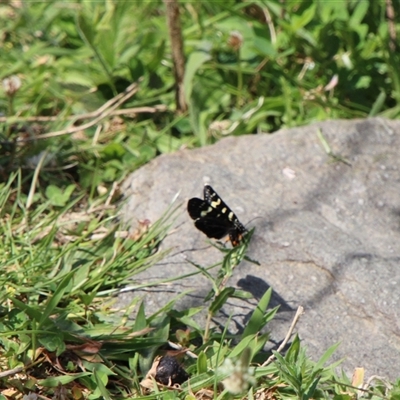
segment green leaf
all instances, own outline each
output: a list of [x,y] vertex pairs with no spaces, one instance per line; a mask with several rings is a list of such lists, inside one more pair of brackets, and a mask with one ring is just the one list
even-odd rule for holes
[[42,316],[42,313],[38,310],[26,304],[15,298],[11,297],[10,296],[10,300],[14,303],[17,308],[23,311],[32,319],[36,321],[39,321]]
[[249,335],[251,336],[257,333],[263,328],[264,324],[264,318],[265,312],[269,304],[272,293],[272,289],[270,287],[264,294],[260,300],[257,306],[253,312],[250,318],[242,335],[242,339]]
[[[118,57],[116,45],[117,33],[110,24],[106,23],[100,23],[96,26],[96,47],[98,51],[101,55],[103,60],[107,63],[107,65],[111,70],[116,68],[118,61]],[[104,22],[104,17],[102,21]]]
[[84,75],[81,71],[75,70],[70,70],[63,73],[63,84],[67,85],[68,84],[80,85],[85,87],[88,88],[93,87],[94,84],[93,79],[91,76]]
[[299,354],[300,350],[300,340],[298,336],[299,335],[296,335],[290,347],[285,356],[285,360],[287,360],[290,362],[295,363],[298,359]]
[[51,352],[56,352],[57,357],[58,356],[64,352],[66,347],[62,336],[63,335],[58,332],[48,332],[50,333],[38,336],[38,340],[41,345]]
[[313,381],[311,385],[309,385],[308,390],[304,394],[302,397],[302,399],[307,400],[313,398],[314,398],[314,394],[321,377],[319,376],[313,380]]
[[377,98],[373,104],[369,113],[369,117],[373,117],[379,114],[384,107],[384,104],[387,97],[385,92],[382,89],[381,91]]
[[165,40],[162,40],[155,50],[152,54],[152,59],[148,62],[147,67],[149,71],[154,72],[158,71],[164,57],[165,57],[166,45]]
[[232,287],[226,287],[216,296],[209,308],[209,312],[214,315],[221,309],[229,298],[234,293],[235,289]]
[[280,366],[279,371],[283,378],[291,384],[294,390],[298,393],[300,390],[301,386],[301,382],[298,377],[296,371],[295,365],[292,364],[291,361],[286,360],[283,356],[275,351],[273,351],[274,356],[276,357],[276,361],[278,362]]
[[277,54],[276,51],[270,41],[264,37],[255,37],[254,42],[254,48],[257,50],[258,54],[271,58],[275,58]]
[[266,334],[259,335],[257,336],[257,340],[250,344],[251,350],[252,348],[252,353],[253,355],[257,355],[259,352],[263,350],[270,337],[270,334],[268,333],[264,333]]
[[217,382],[221,381],[227,377],[229,373],[221,374],[218,370],[215,372],[208,372],[192,377],[188,381],[184,382],[181,386],[183,390],[189,390],[195,392],[203,388],[211,386],[217,381]]
[[324,365],[337,349],[339,347],[340,343],[337,343],[333,345],[323,354],[315,365],[314,368],[314,370],[318,370],[323,368]]
[[113,142],[111,142],[104,147],[101,152],[102,156],[105,161],[114,159],[118,159],[118,160],[122,158],[126,151],[124,147],[119,143]]
[[77,379],[88,376],[92,375],[92,373],[90,372],[81,372],[81,373],[58,376],[46,378],[47,379],[38,380],[38,385],[46,387],[57,387],[61,384],[62,385],[66,385],[72,382]]
[[206,354],[202,351],[198,356],[197,363],[197,374],[207,373],[207,358]]
[[350,17],[349,22],[349,26],[350,26],[355,29],[359,28],[359,27],[362,23],[362,22],[366,15],[370,6],[371,5],[367,2],[366,2],[361,1],[357,2],[356,6]]
[[291,28],[293,32],[295,32],[306,26],[307,24],[311,22],[315,15],[316,11],[316,4],[312,4],[306,9],[305,9],[301,15],[292,15]]
[[68,202],[72,194],[76,187],[74,184],[71,184],[66,187],[64,191],[58,187],[54,185],[51,185],[47,186],[45,193],[47,198],[49,199],[52,205],[61,207],[65,206]]
[[[84,264],[82,259],[79,266],[80,267],[75,270],[75,274],[73,277],[73,283],[74,283],[73,287],[70,292],[72,292],[76,291],[84,286],[91,278],[91,273],[90,275],[91,270],[89,262]],[[76,255],[78,256],[80,255],[84,256],[84,254],[78,251]],[[79,233],[79,230],[77,230],[77,233]]]
[[244,349],[248,348],[251,344],[253,342],[256,340],[256,335],[247,335],[246,337],[242,338],[242,340],[236,345],[234,349],[230,352],[229,357],[238,357],[244,350]]
[[108,166],[102,171],[102,180],[105,182],[114,182],[116,179],[117,171],[114,167]]
[[94,399],[101,395],[101,398],[107,400],[112,400],[112,398],[110,394],[106,388],[106,386],[108,382],[108,375],[98,368],[95,368],[93,372],[94,379],[97,386],[96,390],[95,391],[90,397]]
[[186,64],[185,73],[183,84],[185,95],[186,101],[189,105],[192,92],[193,86],[194,77],[200,67],[205,63],[211,59],[210,54],[204,51],[193,51],[190,55]]
[[195,307],[180,311],[179,312],[175,310],[171,310],[170,315],[177,320],[186,325],[194,329],[199,332],[201,332],[202,328],[199,323],[195,321],[192,317],[202,311],[203,311],[204,307],[200,306],[201,307]]
[[77,22],[78,32],[83,36],[86,41],[92,45],[94,45],[95,32],[95,28],[93,26],[89,21],[89,20],[83,12],[77,14],[76,24]]
[[85,305],[86,306],[90,306],[92,303],[94,299],[97,295],[97,290],[93,290],[93,291],[87,294],[83,292],[82,291],[79,295],[82,300],[82,301]]
[[49,317],[54,311],[57,305],[63,297],[66,290],[70,287],[71,281],[75,272],[74,270],[66,274],[59,284],[56,290],[53,294],[48,300],[41,317],[39,323],[39,328],[46,322]]
[[135,331],[139,331],[146,328],[148,326],[145,314],[145,311],[144,302],[141,302],[135,320],[134,329]]
[[178,150],[182,145],[182,141],[181,140],[170,135],[165,135],[165,134],[157,138],[156,142],[157,148],[160,152],[161,153],[167,153]]

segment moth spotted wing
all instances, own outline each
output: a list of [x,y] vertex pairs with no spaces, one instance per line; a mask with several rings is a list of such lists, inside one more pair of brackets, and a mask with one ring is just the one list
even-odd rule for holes
[[189,200],[187,208],[190,216],[195,222],[196,228],[203,232],[207,237],[211,238],[220,239],[229,234],[229,238],[233,246],[238,246],[240,243],[244,233],[246,232],[246,228],[242,225],[236,216],[214,190],[210,185],[204,185],[204,200],[197,198],[193,198]]

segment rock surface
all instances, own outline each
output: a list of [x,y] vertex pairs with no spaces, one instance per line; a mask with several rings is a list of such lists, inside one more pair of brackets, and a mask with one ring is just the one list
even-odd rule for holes
[[[204,234],[196,229],[186,211],[187,200],[192,197],[202,197],[202,185],[209,182],[247,228],[256,228],[247,253],[261,265],[244,262],[237,267],[228,284],[246,290],[259,299],[270,286],[274,292],[272,305],[281,304],[281,310],[269,326],[272,347],[284,338],[298,305],[304,306],[305,312],[295,328],[309,353],[316,361],[333,343],[342,342],[332,360],[346,357],[342,366],[349,375],[357,367],[365,367],[367,377],[376,374],[394,379],[399,377],[400,347],[400,122],[380,119],[329,121],[309,126],[280,131],[271,135],[263,134],[226,138],[212,146],[160,156],[131,175],[126,181],[124,190],[130,198],[123,212],[134,228],[139,220],[148,219],[153,222],[159,218],[178,192],[181,205],[175,227],[162,245],[163,249],[172,248],[172,256],[135,278],[144,282],[195,272],[194,268],[186,259],[208,266],[222,258],[220,252],[209,244]],[[176,295],[191,288],[192,292],[181,301],[181,307],[204,305],[204,296],[210,289],[210,283],[199,274],[169,285],[146,291],[146,310],[156,310]],[[233,330],[243,327],[257,302],[232,300],[215,319],[215,323],[223,325],[231,313]],[[341,157],[343,161],[335,161],[327,154],[317,133],[320,128],[333,153]],[[127,292],[120,295],[120,302],[130,301],[139,292]]]

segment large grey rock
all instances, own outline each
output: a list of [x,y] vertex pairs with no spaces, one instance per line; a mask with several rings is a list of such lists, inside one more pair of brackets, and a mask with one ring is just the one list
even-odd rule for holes
[[[400,345],[400,122],[380,119],[346,121],[329,121],[305,127],[283,130],[271,135],[265,134],[226,138],[212,146],[160,156],[131,175],[124,184],[129,200],[124,210],[125,216],[135,226],[138,221],[146,218],[153,222],[159,218],[176,194],[180,191],[181,210],[174,229],[161,246],[172,249],[173,255],[137,278],[144,282],[195,271],[187,258],[206,266],[221,259],[219,251],[207,244],[206,236],[196,229],[186,211],[186,203],[189,198],[202,196],[203,182],[210,183],[243,223],[256,229],[248,251],[250,257],[260,262],[259,266],[243,261],[228,284],[250,291],[258,300],[270,285],[274,291],[273,305],[282,304],[281,311],[268,327],[271,332],[271,346],[282,340],[298,305],[304,306],[305,312],[295,329],[315,360],[333,343],[342,342],[334,359],[346,357],[343,367],[350,374],[355,367],[365,367],[367,375],[379,374],[394,379],[399,377]],[[193,293],[185,298],[181,307],[203,305],[203,296],[211,289],[208,281],[198,275],[146,293],[147,309],[161,307],[176,294],[191,288]],[[231,301],[214,321],[223,325],[228,315],[233,314],[234,331],[244,325],[256,302]],[[333,160],[325,151],[317,134],[319,128],[333,151],[351,164]],[[122,303],[138,294],[126,292],[119,297]]]

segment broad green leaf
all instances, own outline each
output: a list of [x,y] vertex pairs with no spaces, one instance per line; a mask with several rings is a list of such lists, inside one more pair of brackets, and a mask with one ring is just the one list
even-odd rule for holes
[[119,143],[113,142],[111,142],[105,146],[102,150],[101,152],[102,158],[103,156],[105,160],[120,159],[122,158],[126,151],[124,147]]
[[45,192],[46,196],[50,201],[51,205],[62,207],[66,205],[70,198],[71,194],[72,194],[76,187],[75,185],[68,185],[65,189],[64,191],[58,187],[54,185],[48,185]]
[[186,102],[187,102],[189,105],[193,87],[193,83],[195,75],[201,66],[205,63],[211,59],[210,54],[204,51],[193,51],[190,55],[186,64],[184,80],[183,83]]
[[286,352],[285,359],[286,360],[289,362],[293,363],[297,362],[300,350],[300,340],[298,336],[299,335],[296,335],[288,351]]
[[264,333],[266,334],[259,335],[257,336],[257,340],[253,343],[250,344],[254,356],[258,354],[259,352],[263,350],[270,337],[270,334],[268,333]]
[[39,323],[40,328],[44,322],[46,322],[49,317],[54,311],[61,299],[63,298],[64,294],[70,285],[75,271],[72,271],[66,274],[59,284],[56,290],[53,294],[48,300],[41,317]]
[[15,304],[17,308],[23,311],[32,319],[39,322],[42,316],[42,312],[37,309],[30,306],[13,297],[10,297],[10,300]]
[[85,41],[86,41],[92,45],[94,45],[95,33],[95,29],[87,16],[82,12],[77,15],[76,24],[77,22],[78,32],[81,34]]
[[97,368],[93,370],[93,376],[97,386],[96,390],[94,392],[89,398],[94,398],[92,399],[98,398],[99,395],[101,395],[101,398],[107,400],[112,400],[112,398],[110,394],[106,388],[106,386],[108,382],[108,375],[102,371]]
[[198,354],[197,365],[197,374],[202,374],[207,372],[207,357],[205,353],[204,352],[200,352],[199,356]]
[[219,382],[226,378],[228,375],[227,373],[223,374],[219,373],[218,370],[215,372],[208,372],[192,377],[188,381],[184,382],[181,386],[184,390],[191,390],[194,392],[199,390],[202,388],[207,387],[213,385],[215,381]]
[[72,289],[70,290],[73,292],[77,291],[77,290],[85,285],[91,278],[91,268],[90,264],[86,263],[87,264],[82,264],[75,270],[76,272],[73,278],[73,282],[74,284]]
[[371,5],[367,2],[360,1],[356,4],[355,8],[352,13],[349,20],[349,26],[350,26],[356,29],[361,25],[367,13],[369,8]]
[[278,366],[274,363],[272,363],[265,367],[256,367],[255,372],[255,377],[258,378],[269,375],[277,375],[278,371]]
[[56,352],[57,357],[58,356],[65,351],[66,346],[65,345],[62,333],[53,332],[49,332],[48,334],[39,335],[38,338],[39,343],[49,351],[52,352]]
[[214,315],[221,309],[229,298],[234,293],[235,289],[232,287],[226,287],[216,296],[209,308],[209,312]]
[[62,76],[62,83],[65,84],[70,84],[81,85],[87,88],[90,88],[94,86],[94,83],[91,76],[82,74],[82,72],[77,70],[69,70],[71,71],[66,71]]
[[381,91],[377,98],[373,104],[371,109],[369,113],[369,117],[373,117],[378,115],[382,110],[384,107],[384,103],[387,97],[385,92],[382,89]]
[[144,302],[141,302],[135,319],[134,329],[135,331],[139,331],[146,328],[148,326],[145,314],[145,311]]
[[292,15],[291,21],[292,19],[291,28],[294,33],[295,32],[306,26],[307,24],[311,22],[315,15],[316,11],[316,6],[315,4],[311,4],[307,9],[305,9],[301,15]]
[[260,37],[256,36],[254,39],[253,45],[257,52],[257,53],[267,57],[274,58],[275,58],[277,54],[276,51],[269,40],[264,37]]
[[230,357],[232,358],[237,357],[245,350],[243,349],[249,348],[251,343],[257,340],[257,339],[256,335],[248,335],[242,339],[235,347],[230,353],[229,356]]
[[313,398],[314,398],[314,394],[318,384],[320,380],[320,376],[319,376],[315,378],[312,383],[307,389],[306,394],[305,392],[301,399],[307,400]]
[[316,364],[315,363],[314,369],[318,369],[316,370],[323,368],[325,364],[328,360],[333,354],[337,349],[339,347],[340,343],[335,343],[337,344],[332,345],[320,358]]
[[158,71],[164,57],[165,57],[166,45],[165,40],[162,40],[159,44],[155,50],[152,55],[152,59],[148,62],[147,67],[150,71],[156,73],[156,71]]
[[242,339],[249,335],[252,336],[259,332],[264,326],[264,316],[270,300],[272,294],[272,290],[270,287],[264,294],[260,300],[256,308],[253,312],[250,318],[242,335]]
[[165,134],[157,138],[156,142],[157,146],[157,148],[160,152],[161,153],[167,153],[178,150],[182,145],[182,141],[181,140],[170,135]]
[[90,372],[81,372],[81,373],[65,375],[61,376],[50,377],[45,379],[39,379],[38,381],[38,385],[46,387],[56,387],[60,385],[66,385],[71,382],[72,382],[77,379],[88,376],[92,375],[92,373]]
[[197,332],[201,332],[202,330],[202,326],[192,318],[195,315],[202,311],[205,308],[202,306],[200,307],[195,307],[186,309],[181,311],[171,310],[170,314],[171,316],[187,326],[192,328],[196,330]]

